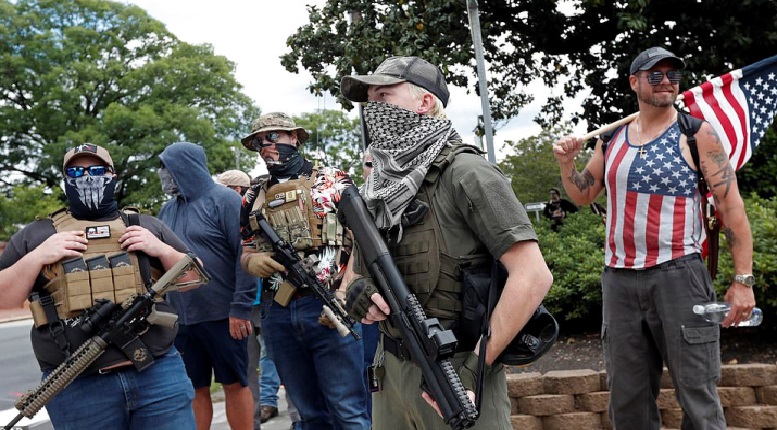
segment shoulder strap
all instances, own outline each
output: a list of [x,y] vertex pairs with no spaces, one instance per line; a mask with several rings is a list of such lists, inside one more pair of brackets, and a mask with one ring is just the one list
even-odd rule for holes
[[703,180],[703,176],[699,164],[699,154],[697,145],[695,135],[699,130],[704,121],[698,119],[683,111],[678,111],[678,122],[681,133],[686,135],[687,142],[691,151],[691,155],[695,165],[696,165],[700,180],[700,185]]
[[[137,252],[140,273],[143,283],[148,290],[152,285],[150,264],[148,256],[145,252]],[[126,225],[130,226],[135,225],[139,226],[139,212],[129,212],[120,211],[124,220]]]
[[428,171],[424,181],[427,195],[430,201],[437,187],[439,182],[438,180],[442,173],[453,161],[458,154],[467,153],[478,154],[479,156],[482,152],[477,147],[466,144],[459,145],[449,146],[444,147],[433,163]]

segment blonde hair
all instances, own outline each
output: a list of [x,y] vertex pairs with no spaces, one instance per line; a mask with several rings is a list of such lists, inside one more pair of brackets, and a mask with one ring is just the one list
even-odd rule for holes
[[444,110],[444,106],[439,98],[427,90],[412,83],[408,81],[408,83],[411,93],[415,96],[419,98],[426,94],[429,94],[433,96],[435,103],[431,110],[426,114],[432,117],[439,119],[446,119],[447,116]]

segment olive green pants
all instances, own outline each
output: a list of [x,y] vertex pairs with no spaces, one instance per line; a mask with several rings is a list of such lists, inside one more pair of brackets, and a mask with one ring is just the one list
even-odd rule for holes
[[[402,361],[390,353],[383,351],[382,340],[376,354],[376,362],[380,360],[380,355],[384,356],[385,373],[382,380],[382,390],[373,394],[373,423],[372,430],[391,430],[404,429],[427,430],[451,430],[437,413],[421,396],[421,369],[410,361]],[[480,414],[473,430],[512,430],[510,419],[510,402],[507,391],[505,368],[497,364],[486,378],[484,385]],[[457,370],[468,353],[457,353],[451,361]]]

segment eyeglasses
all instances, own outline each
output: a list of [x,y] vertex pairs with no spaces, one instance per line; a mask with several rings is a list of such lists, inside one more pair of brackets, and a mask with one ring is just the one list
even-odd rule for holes
[[[276,132],[269,132],[264,134],[264,138],[258,135],[252,139],[249,143],[253,150],[259,151],[263,148],[271,146],[276,143],[277,143],[282,133]],[[263,143],[266,141],[267,143]]]
[[667,78],[671,84],[677,84],[680,82],[682,75],[680,71],[670,70],[665,73],[661,71],[656,71],[650,72],[647,76],[648,81],[651,86],[656,86],[660,84],[663,80],[665,74]]
[[365,161],[364,164],[365,167],[372,168],[373,166],[373,162],[371,161]]
[[83,176],[86,171],[91,176],[102,176],[106,174],[106,172],[111,172],[113,171],[110,167],[102,165],[94,165],[87,167],[79,166],[75,166],[66,168],[66,173],[68,177],[74,178],[78,178]]

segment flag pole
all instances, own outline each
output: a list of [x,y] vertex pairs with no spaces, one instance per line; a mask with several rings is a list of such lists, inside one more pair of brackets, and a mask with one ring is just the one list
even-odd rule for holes
[[[582,136],[580,140],[586,141],[590,139],[617,128],[634,120],[638,117],[639,113],[640,112],[636,112],[628,116],[610,124],[601,127]],[[676,102],[683,101],[685,97],[681,94],[676,98]]]
[[490,104],[488,96],[488,92],[482,40],[477,0],[468,0],[467,4],[468,12],[468,16],[476,59],[476,66],[483,117],[487,158],[492,163],[496,163],[493,142],[493,133],[491,119]]

